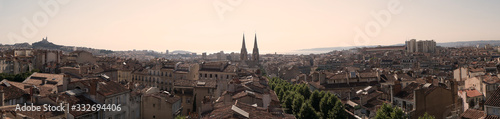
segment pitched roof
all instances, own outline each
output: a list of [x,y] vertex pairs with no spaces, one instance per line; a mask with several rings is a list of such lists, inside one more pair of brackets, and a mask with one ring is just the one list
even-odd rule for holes
[[486,101],[484,105],[486,105],[500,107],[500,88],[497,88],[490,96]]
[[37,119],[42,119],[43,116],[47,117],[45,118],[60,116],[64,115],[64,112],[62,111],[22,111],[18,110],[18,111],[15,110],[16,106],[14,105],[10,105],[12,106],[2,106],[2,109],[0,109],[3,112],[11,112],[12,114],[19,113],[26,116],[30,118]]
[[500,117],[495,115],[485,115],[487,116],[483,119],[500,119]]
[[143,96],[149,96],[157,98],[161,100],[162,99],[163,99],[167,102],[171,104],[172,104],[182,99],[179,96],[175,96],[171,94],[164,92],[156,92],[158,93],[147,94]]
[[35,72],[24,81],[22,83],[28,84],[39,85],[44,85],[42,82],[42,80],[46,80],[47,82],[47,83],[44,84],[59,85],[62,85],[63,81],[63,79],[64,75],[60,74],[53,74],[41,73],[37,73]]
[[468,89],[464,90],[460,90],[459,93],[466,92],[467,96],[468,97],[472,97],[481,96],[484,94],[481,94],[478,90],[474,89]]
[[13,86],[8,82],[5,80],[0,83],[0,90],[3,90],[4,92],[4,100],[7,100],[20,98],[26,95],[28,95],[28,93],[21,89],[17,87]]
[[116,82],[112,81],[106,81],[102,79],[98,78],[91,78],[93,79],[85,80],[84,80],[72,82],[69,84],[76,83],[81,83],[85,85],[90,89],[91,83],[97,83],[97,84],[100,88],[96,92],[104,96],[108,96],[111,95],[126,92],[131,90],[128,89],[124,86]]
[[403,90],[395,95],[395,97],[396,97],[409,100],[413,100],[414,93],[414,89],[415,91],[420,85],[417,83],[412,83],[408,85],[403,89]]
[[[54,101],[61,101],[63,100],[70,104],[68,105],[85,104],[89,104],[91,105],[98,104],[96,103],[82,95],[74,96],[68,95],[65,93],[61,93],[63,94],[59,94],[56,98],[56,96],[49,96],[50,99]],[[69,113],[76,117],[86,114],[96,112],[94,111],[82,111],[70,110]],[[55,103],[60,103],[58,102],[57,102]]]
[[461,116],[462,118],[473,119],[478,119],[485,116],[485,115],[484,111],[477,110],[473,109],[468,109],[462,113]]
[[219,119],[234,118],[236,114],[242,117],[246,117],[250,119],[268,119],[277,118],[290,119],[294,119],[295,117],[290,115],[284,114],[275,114],[271,112],[268,111],[268,109],[260,107],[254,107],[254,106],[236,101],[235,104],[231,105],[225,105],[216,109],[209,113],[204,115],[202,118],[211,118],[209,119],[215,118]]

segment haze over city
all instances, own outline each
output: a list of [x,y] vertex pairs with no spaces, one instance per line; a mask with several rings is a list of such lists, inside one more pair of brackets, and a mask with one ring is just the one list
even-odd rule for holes
[[[241,46],[242,34],[245,33],[248,47],[253,46],[253,40],[256,32],[261,53],[289,52],[301,49],[328,47],[401,44],[410,39],[434,40],[439,43],[446,42],[484,40],[499,40],[500,36],[494,32],[500,30],[498,22],[500,17],[495,11],[500,11],[497,6],[500,1],[454,1],[450,0],[434,1],[427,0],[419,1],[404,0],[364,1],[326,0],[314,1],[296,0],[262,1],[239,0],[234,1],[218,0],[180,1],[173,0],[159,1],[123,1],[119,0],[99,1],[64,1],[52,4],[53,0],[36,2],[25,0],[8,1],[0,0],[0,43],[9,44],[40,41],[42,37],[48,36],[50,41],[56,44],[71,46],[79,46],[113,50],[154,50],[160,52],[167,50],[183,50],[197,52],[215,52],[219,51],[238,52]],[[358,34],[357,29],[366,34],[365,26],[373,25],[372,23],[378,24],[380,29],[369,27],[373,32],[380,31],[371,35],[368,34],[368,39],[356,40]],[[382,12],[391,13],[389,17],[382,16],[383,22],[376,21]],[[34,29],[26,30],[26,24],[33,24]],[[397,12],[390,11],[392,8]]]

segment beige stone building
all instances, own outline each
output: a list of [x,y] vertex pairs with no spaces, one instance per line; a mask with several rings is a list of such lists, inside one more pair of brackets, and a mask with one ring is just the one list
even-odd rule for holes
[[147,94],[142,97],[141,110],[142,119],[174,119],[183,110],[183,106],[181,106],[181,98],[170,93],[165,91],[166,92],[158,92],[150,94]]
[[76,51],[69,53],[70,54],[66,57],[65,61],[68,62],[72,62],[80,64],[90,63],[91,64],[95,64],[97,60],[92,54],[92,53],[85,51]]
[[198,108],[201,106],[201,102],[203,98],[207,96],[212,97],[214,92],[216,89],[216,81],[212,80],[187,80],[177,79],[179,80],[175,80],[173,93],[181,98],[181,104],[183,108],[182,113],[182,115],[188,115],[192,114],[196,115],[197,114],[195,109],[193,108],[196,102],[196,108]]
[[132,82],[140,83],[147,86],[156,87],[162,90],[172,91],[173,87],[173,84],[174,80],[180,79],[191,80],[197,80],[198,78],[198,69],[199,65],[198,64],[194,64],[178,62],[169,62],[165,63],[159,64],[152,66],[147,66],[143,68],[131,72],[132,80]]

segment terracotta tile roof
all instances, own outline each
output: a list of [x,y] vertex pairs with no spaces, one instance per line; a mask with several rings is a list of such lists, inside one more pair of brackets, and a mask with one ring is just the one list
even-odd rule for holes
[[345,72],[343,73],[338,73],[330,77],[332,78],[329,79],[338,80],[346,80],[347,78],[347,76]]
[[[38,88],[39,92],[39,95],[43,97],[49,94],[55,93],[54,92],[54,90],[55,92],[57,87],[53,85],[34,85]],[[21,89],[28,94],[32,91],[30,91],[30,87],[34,86],[32,85],[34,84],[29,84],[16,82],[4,80],[6,82],[7,82],[13,86],[17,87],[17,88]]]
[[261,94],[249,91],[242,91],[232,96],[233,99],[237,99],[242,98],[246,96],[249,96],[255,98],[262,99],[263,95]]
[[484,75],[486,76],[482,76],[483,80],[483,82],[490,84],[494,84],[500,82],[500,78],[496,77],[498,76]]
[[460,90],[459,93],[461,93],[465,91],[467,95],[467,97],[475,97],[484,95],[482,94],[477,90],[475,89],[467,89],[465,90]]
[[376,111],[379,107],[385,103],[389,103],[378,99],[372,99],[374,100],[370,100],[364,105],[362,106],[365,107],[371,111],[376,112]]
[[125,92],[130,91],[130,90],[126,88],[122,85],[116,82],[112,81],[108,81],[100,80],[99,82],[101,83],[98,83],[101,88],[100,87],[98,91],[97,89],[97,92],[105,96],[121,93]]
[[401,79],[403,81],[413,81],[417,79],[410,76],[407,74],[397,74],[397,77]]
[[21,89],[15,86],[9,85],[11,84],[7,82],[3,82],[3,80],[0,85],[0,90],[3,90],[4,92],[4,100],[8,100],[21,98],[21,97],[29,95],[28,93]]
[[[276,114],[268,111],[268,109],[260,107],[255,107],[251,105],[242,103],[240,103],[237,101],[232,105],[226,105],[219,108],[215,109],[211,112],[206,114],[201,118],[206,119],[229,119],[237,117],[239,117],[234,115],[239,115],[241,114],[237,112],[241,109],[241,111],[245,111],[242,113],[248,113],[248,118],[253,119],[273,119],[277,118],[286,119],[294,119],[295,117],[290,115],[284,114]],[[237,106],[238,110],[233,109]]]
[[162,92],[156,92],[158,93],[154,93],[145,95],[143,96],[148,96],[155,97],[159,99],[165,99],[165,101],[172,104],[182,99],[178,96],[170,95],[166,93]]
[[473,109],[468,109],[462,113],[461,116],[462,118],[469,119],[478,119],[485,116],[485,115],[484,111],[477,110]]
[[64,115],[64,112],[60,111],[15,111],[15,106],[10,106],[12,107],[6,107],[1,109],[2,112],[12,112],[19,113],[26,116],[30,118],[37,119],[42,119],[42,116],[45,116],[46,118],[60,116]]
[[489,97],[486,101],[484,105],[486,105],[500,107],[500,88],[497,88]]
[[409,100],[413,100],[414,93],[414,89],[415,90],[419,87],[421,86],[417,83],[412,83],[408,85],[403,89],[403,90],[395,95],[395,97],[396,97]]
[[375,72],[360,72],[359,74],[360,78],[376,78],[377,77],[377,73]]
[[37,85],[42,85],[42,80],[44,79],[48,82],[44,85],[62,85],[62,83],[64,75],[62,74],[56,74],[38,73],[34,73],[24,81],[21,83]]
[[76,83],[82,83],[82,84],[87,86],[90,90],[91,83],[97,83],[99,86],[100,87],[98,91],[97,89],[97,93],[98,93],[104,96],[108,96],[111,95],[126,92],[131,90],[128,89],[124,86],[116,82],[112,81],[106,81],[100,78],[92,78],[90,79],[84,80],[72,82],[69,84]]
[[483,72],[486,70],[483,68],[469,68],[469,71],[472,72]]
[[[91,105],[98,104],[96,103],[82,95],[76,96],[71,96],[64,93],[62,93],[57,96],[49,96],[49,98],[53,101],[57,103],[60,103],[55,101],[65,101],[69,103],[69,105],[84,104],[89,104]],[[76,117],[86,114],[92,113],[96,111],[82,111],[70,110],[69,113]]]

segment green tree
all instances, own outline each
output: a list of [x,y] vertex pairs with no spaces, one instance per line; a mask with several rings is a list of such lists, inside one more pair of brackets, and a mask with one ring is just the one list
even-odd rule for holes
[[333,104],[331,99],[330,98],[330,94],[327,93],[323,98],[322,97],[319,105],[320,107],[321,116],[324,117],[328,117],[328,114],[331,109],[332,109],[334,104]]
[[386,104],[386,103],[382,105],[380,109],[377,110],[376,114],[375,119],[405,119],[406,117],[402,110],[399,108],[393,108],[390,104]]
[[435,117],[430,115],[426,112],[423,116],[422,116],[417,119],[435,119]]
[[302,106],[300,111],[298,115],[295,116],[298,116],[299,119],[318,119],[319,117],[316,113],[312,107],[309,103],[304,103]]
[[317,91],[311,92],[308,86],[304,84],[292,84],[284,80],[277,78],[272,78],[268,83],[275,92],[279,99],[282,107],[286,113],[293,114],[298,118],[326,118],[330,119],[331,118],[347,118],[347,114],[344,109],[344,107],[340,100],[334,95],[327,92],[321,91]]
[[[344,109],[344,107],[341,101],[337,99],[335,102],[335,105],[333,109],[334,110],[330,110],[329,115],[332,118],[340,118],[344,119],[347,118],[347,114]],[[332,97],[337,98],[336,96],[332,96]]]
[[309,89],[305,84],[301,84],[298,92],[305,97],[310,97],[311,93]]
[[176,119],[186,119],[186,117],[184,116],[179,115],[174,118]]
[[295,98],[296,97],[293,101],[292,107],[293,113],[293,114],[297,115],[299,113],[302,106],[305,102],[305,100],[303,96],[299,94],[296,94]]
[[294,97],[294,95],[287,95],[286,97],[285,95],[283,102],[282,107],[286,108],[285,112],[289,114],[293,114],[293,110],[292,105]]
[[317,90],[315,90],[311,95],[309,98],[309,99],[311,102],[311,104],[316,111],[320,111],[319,107],[320,108],[319,104],[322,98],[320,96],[320,92]]
[[391,115],[392,119],[405,119],[406,117],[403,111],[401,111],[403,110],[397,107],[395,107],[394,109],[393,107],[393,112],[391,112]]

